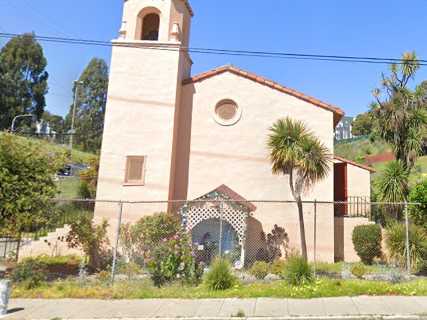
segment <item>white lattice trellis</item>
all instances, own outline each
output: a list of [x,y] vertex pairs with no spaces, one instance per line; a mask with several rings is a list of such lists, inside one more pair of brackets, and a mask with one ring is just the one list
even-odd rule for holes
[[190,231],[202,222],[211,219],[219,219],[228,222],[236,232],[238,236],[240,244],[243,244],[246,238],[247,219],[249,211],[246,207],[238,203],[230,202],[230,199],[226,195],[219,192],[212,192],[195,201],[186,203],[180,210],[185,228]]

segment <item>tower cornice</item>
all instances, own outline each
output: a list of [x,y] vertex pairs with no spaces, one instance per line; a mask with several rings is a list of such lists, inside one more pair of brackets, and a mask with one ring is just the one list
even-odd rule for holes
[[[179,1],[183,1],[185,4],[187,8],[191,15],[192,16],[194,16],[194,12],[191,6],[191,5],[188,0],[181,0]],[[126,2],[129,0],[124,0],[124,2]]]

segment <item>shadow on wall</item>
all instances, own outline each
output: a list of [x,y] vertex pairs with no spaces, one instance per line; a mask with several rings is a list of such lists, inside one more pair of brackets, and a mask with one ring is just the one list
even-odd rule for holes
[[278,259],[287,257],[290,252],[289,241],[289,237],[285,229],[276,225],[268,234],[263,230],[262,223],[253,217],[249,217],[247,221],[246,257],[245,262],[246,267],[251,265],[257,261],[264,261],[270,263]]
[[335,238],[335,242],[334,240],[335,245],[334,252],[334,256],[335,262],[342,261],[344,261],[344,218],[342,217],[335,217],[334,220],[335,226],[334,224],[335,232],[334,234]]

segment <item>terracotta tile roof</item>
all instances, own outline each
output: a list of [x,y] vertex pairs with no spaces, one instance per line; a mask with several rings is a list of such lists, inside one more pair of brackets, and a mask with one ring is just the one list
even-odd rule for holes
[[189,1],[187,0],[181,0],[184,1],[187,8],[191,15],[192,16],[194,16],[194,12]]
[[218,192],[226,195],[227,197],[236,202],[247,208],[249,212],[254,212],[257,208],[254,204],[250,202],[227,186],[223,184],[210,192],[206,193],[209,194],[213,192]]
[[327,103],[321,101],[317,99],[304,94],[295,90],[281,85],[273,81],[236,67],[231,65],[226,65],[200,74],[184,80],[183,85],[202,81],[211,77],[221,74],[225,72],[230,72],[239,76],[246,78],[267,86],[271,88],[290,95],[324,109],[330,111],[334,113],[334,128],[344,115],[344,111],[340,108]]
[[373,173],[377,172],[376,171],[375,169],[369,166],[358,163],[341,157],[336,155],[334,155],[334,159],[339,161],[353,165],[369,171]]

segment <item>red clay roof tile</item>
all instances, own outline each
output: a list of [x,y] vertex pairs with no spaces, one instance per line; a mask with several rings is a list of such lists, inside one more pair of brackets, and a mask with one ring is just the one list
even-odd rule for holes
[[248,71],[243,70],[231,65],[225,65],[217,68],[197,75],[184,80],[183,84],[195,83],[220,74],[226,72],[231,72],[237,75],[257,82],[261,84],[280,91],[284,93],[288,94],[324,109],[330,111],[334,113],[334,125],[335,127],[344,115],[344,111],[340,108],[327,103],[321,101],[317,99],[304,94],[295,90],[281,85],[273,81],[257,75]]
[[358,163],[341,157],[336,155],[334,155],[334,159],[339,161],[353,165],[369,171],[373,173],[377,172],[376,171],[375,169],[369,166],[361,164]]

